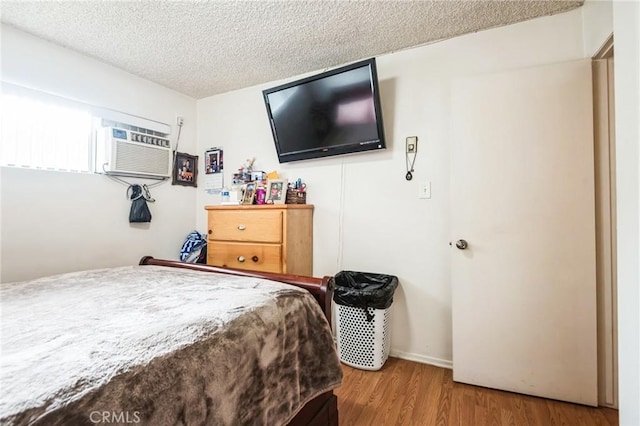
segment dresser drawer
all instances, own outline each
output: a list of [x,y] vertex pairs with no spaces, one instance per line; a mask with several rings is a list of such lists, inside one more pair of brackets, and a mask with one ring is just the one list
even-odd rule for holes
[[268,272],[282,273],[282,246],[279,244],[256,244],[209,241],[207,248],[207,264],[215,266],[261,271]]
[[281,211],[264,211],[260,212],[252,211],[210,211],[208,216],[209,236],[209,240],[228,241],[245,241],[282,243],[282,227],[283,215]]

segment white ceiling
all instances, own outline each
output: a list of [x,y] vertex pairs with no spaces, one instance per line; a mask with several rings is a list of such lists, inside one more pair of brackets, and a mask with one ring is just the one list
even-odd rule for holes
[[13,1],[1,0],[1,21],[25,31],[121,68],[127,71],[196,98],[200,98],[262,83],[277,80],[467,33],[570,10],[582,5],[583,1],[553,0],[379,1],[316,0],[262,1]]

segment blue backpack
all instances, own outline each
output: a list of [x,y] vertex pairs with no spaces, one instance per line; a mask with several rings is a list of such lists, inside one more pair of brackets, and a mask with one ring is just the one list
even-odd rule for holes
[[206,248],[207,242],[205,236],[196,231],[192,231],[187,237],[180,251],[180,260],[184,262],[193,263],[206,263]]

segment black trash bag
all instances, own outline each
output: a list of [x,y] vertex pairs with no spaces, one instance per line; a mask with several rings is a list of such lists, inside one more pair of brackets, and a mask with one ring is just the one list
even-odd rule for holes
[[341,271],[334,276],[335,285],[333,299],[338,304],[353,307],[358,307],[364,309],[368,323],[374,319],[373,309],[386,309],[392,305],[394,292],[398,285],[398,278],[395,276],[373,273],[349,271]]
[[129,217],[129,223],[151,222],[152,216],[147,204],[147,200],[156,201],[145,196],[145,191],[148,196],[148,189],[142,187],[141,185],[133,184],[128,188],[127,192],[131,190],[130,198],[132,201]]

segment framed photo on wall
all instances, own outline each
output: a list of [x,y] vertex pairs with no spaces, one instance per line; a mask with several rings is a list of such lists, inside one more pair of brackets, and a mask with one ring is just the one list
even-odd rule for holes
[[273,179],[268,181],[267,185],[267,189],[266,204],[283,204],[285,203],[287,188],[287,179]]
[[205,152],[205,173],[208,174],[219,173],[223,171],[223,155],[222,150],[217,148],[213,148]]
[[197,168],[198,156],[177,152],[173,169],[172,182],[173,185],[179,185],[197,187]]

